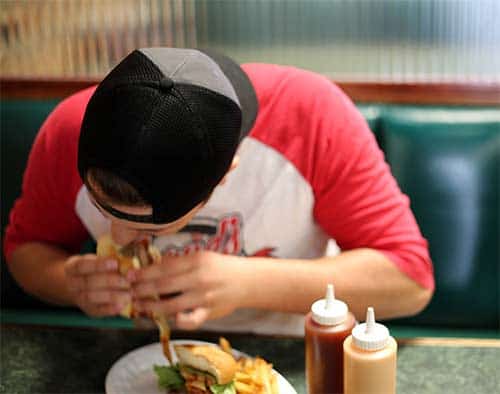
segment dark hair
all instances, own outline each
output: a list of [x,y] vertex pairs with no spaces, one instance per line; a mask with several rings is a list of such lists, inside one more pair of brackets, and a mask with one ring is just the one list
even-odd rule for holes
[[[148,206],[151,204],[145,200],[132,185],[121,178],[106,170],[94,167],[88,169],[86,176],[85,184],[89,190],[95,190],[97,186],[98,191],[105,195],[106,201],[114,204],[118,204],[134,206]],[[214,189],[212,189],[204,202],[208,201],[212,195]],[[93,184],[92,186],[89,181]]]
[[[121,178],[106,170],[94,167],[88,169],[85,181],[86,186],[91,190],[98,191],[105,195],[106,200],[111,203],[135,206],[144,206],[151,205],[138,192],[131,184]],[[93,185],[89,184],[90,181]]]

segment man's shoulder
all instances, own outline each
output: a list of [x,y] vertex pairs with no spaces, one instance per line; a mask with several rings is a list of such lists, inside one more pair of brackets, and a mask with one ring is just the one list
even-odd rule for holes
[[93,86],[74,93],[61,101],[57,105],[48,117],[44,125],[45,132],[49,134],[57,134],[62,133],[68,135],[73,131],[78,135],[85,111],[88,103],[96,87]]
[[294,164],[304,177],[312,182],[314,176],[313,169],[319,168],[319,164],[311,165],[311,163],[323,163],[327,166],[335,149],[343,149],[348,152],[351,141],[365,137],[368,133],[362,118],[352,101],[327,77],[318,73],[294,67],[262,64],[251,64],[243,66],[254,86],[259,100],[259,110],[256,122],[250,136],[281,154]]
[[83,119],[83,115],[90,99],[96,88],[96,86],[92,86],[85,89],[78,91],[67,97],[62,100],[56,107],[54,111],[58,116],[65,117],[69,119]]
[[74,107],[75,110],[83,105],[84,110],[92,95],[97,87],[97,85],[93,85],[78,91],[65,98],[61,103],[65,105]]
[[[262,63],[249,63],[241,65],[244,71],[245,71],[252,83],[256,91],[260,103],[265,105],[268,101],[272,101],[274,106],[278,102],[286,108],[308,106],[315,102],[321,102],[323,105],[328,104],[330,108],[333,107],[342,106],[348,99],[344,92],[328,77],[317,72],[292,66]],[[275,97],[279,97],[279,100],[274,100]]]
[[64,158],[64,160],[73,160],[76,155],[81,126],[86,107],[95,87],[92,87],[79,91],[64,99],[55,107],[44,122],[37,136],[35,143],[34,154],[44,154],[46,158],[55,161]]
[[312,77],[317,76],[321,76],[322,74],[313,71],[290,65],[284,65],[273,63],[265,63],[256,62],[252,63],[245,63],[241,64],[241,67],[251,78],[257,76],[268,76],[273,77],[277,75],[284,76],[282,75],[300,76],[302,75]]

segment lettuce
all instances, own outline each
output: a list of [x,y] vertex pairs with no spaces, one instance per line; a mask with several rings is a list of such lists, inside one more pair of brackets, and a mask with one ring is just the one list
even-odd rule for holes
[[[185,381],[180,372],[178,364],[172,366],[164,366],[154,365],[153,369],[156,374],[158,378],[158,383],[159,387],[164,389],[171,390],[179,390],[184,389]],[[214,394],[236,394],[236,390],[233,382],[226,384],[217,384],[210,386],[210,391]],[[207,375],[211,376],[207,372],[206,376]],[[197,371],[191,368],[193,371]]]
[[224,385],[225,384],[218,384],[210,386],[210,389],[213,394],[236,394],[236,392],[235,387],[233,381],[229,383]]
[[164,366],[154,365],[153,368],[158,377],[158,384],[160,388],[178,390],[182,389],[184,386],[184,380],[180,373],[177,365],[171,366]]

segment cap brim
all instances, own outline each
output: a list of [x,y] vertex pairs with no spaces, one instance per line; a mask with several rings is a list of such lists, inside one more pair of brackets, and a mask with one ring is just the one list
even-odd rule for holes
[[197,49],[201,52],[205,54],[215,61],[219,66],[231,83],[239,99],[242,112],[242,122],[240,139],[246,136],[253,127],[258,111],[258,102],[256,94],[252,84],[247,75],[241,68],[240,65],[230,58],[218,52],[211,49]]

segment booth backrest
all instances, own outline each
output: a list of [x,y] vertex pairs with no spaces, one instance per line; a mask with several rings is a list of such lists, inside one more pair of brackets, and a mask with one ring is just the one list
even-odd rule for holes
[[[436,292],[429,306],[419,316],[395,322],[423,326],[468,327],[500,329],[500,255],[499,251],[500,231],[500,108],[488,107],[451,107],[376,105],[358,105],[376,137],[401,188],[411,198],[411,205],[424,236],[428,239],[436,277]],[[19,195],[22,177],[31,144],[42,122],[55,105],[57,100],[5,100],[1,101],[1,208],[2,230],[6,226],[9,212],[15,198]],[[48,307],[21,292],[13,281],[5,267],[2,254],[2,307]]]
[[436,278],[436,292],[429,306],[419,316],[403,321],[427,325],[462,327],[500,328],[500,248],[500,108],[414,107],[404,106],[370,106],[362,108],[401,188],[411,198],[411,206],[423,233],[429,242]]
[[[3,246],[4,231],[7,224],[10,210],[16,198],[20,195],[22,178],[31,146],[36,135],[41,125],[47,116],[59,101],[55,99],[49,100],[0,100],[0,154],[1,174],[0,183],[1,197],[0,201],[1,207],[2,243]],[[1,260],[1,307],[28,308],[49,308],[47,305],[26,294],[19,288],[10,275],[5,265],[5,258],[2,249]]]

